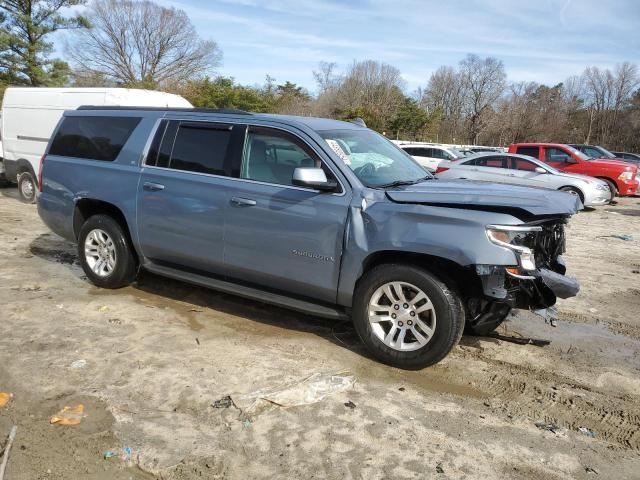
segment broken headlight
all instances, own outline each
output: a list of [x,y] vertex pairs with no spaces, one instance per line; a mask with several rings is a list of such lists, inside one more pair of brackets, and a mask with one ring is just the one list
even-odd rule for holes
[[528,245],[535,245],[535,238],[538,233],[542,231],[542,227],[538,226],[523,226],[501,225],[488,225],[486,228],[488,238],[492,243],[509,249],[514,251],[521,267],[524,270],[531,271],[536,270],[536,265],[534,253]]

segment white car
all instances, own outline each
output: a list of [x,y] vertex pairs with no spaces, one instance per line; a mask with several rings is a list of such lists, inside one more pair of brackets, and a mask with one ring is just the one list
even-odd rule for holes
[[479,181],[510,184],[560,190],[579,196],[584,206],[589,207],[609,204],[612,198],[612,194],[606,182],[592,177],[562,172],[541,161],[528,156],[508,153],[481,153],[469,156],[457,161],[445,161],[440,164],[437,173],[437,177],[450,180],[454,179]]
[[456,160],[464,157],[464,154],[453,147],[420,143],[409,143],[404,142],[396,144],[407,153],[413,157],[417,162],[432,173],[436,171],[439,164],[442,160]]
[[5,91],[2,103],[1,132],[2,142],[2,160],[5,176],[8,181],[18,183],[18,192],[21,200],[30,203],[35,202],[38,185],[36,173],[39,169],[40,160],[44,154],[49,140],[65,110],[73,110],[83,105],[100,106],[170,107],[193,108],[189,102],[178,95],[155,91],[118,88],[39,88],[27,87],[23,88],[9,87]]

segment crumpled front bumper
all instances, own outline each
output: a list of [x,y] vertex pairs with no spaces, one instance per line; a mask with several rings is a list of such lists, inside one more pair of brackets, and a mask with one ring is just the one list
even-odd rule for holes
[[549,307],[555,305],[557,298],[569,298],[577,295],[580,288],[578,281],[572,277],[564,276],[565,268],[560,256],[554,270],[539,268],[534,271],[528,271],[518,275],[510,273],[503,267],[496,266],[492,267],[485,266],[477,271],[480,276],[485,297],[492,300],[507,304],[514,308],[535,310]]
[[566,276],[548,269],[540,269],[536,272],[546,287],[550,289],[555,296],[564,299],[573,297],[577,295],[580,289],[579,282],[575,278]]

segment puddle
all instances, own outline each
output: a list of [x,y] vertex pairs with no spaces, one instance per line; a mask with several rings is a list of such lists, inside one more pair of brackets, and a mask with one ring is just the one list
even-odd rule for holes
[[[591,361],[609,365],[617,363],[628,367],[640,369],[640,359],[637,354],[640,349],[640,340],[613,332],[605,325],[600,323],[592,324],[570,322],[559,320],[556,329],[543,322],[545,321],[530,312],[518,313],[507,325],[509,331],[518,332],[521,336],[551,340],[550,348],[558,348],[565,352],[572,348],[578,348],[583,355],[588,355]],[[568,312],[560,316],[567,318],[574,316]]]
[[44,248],[36,245],[31,245],[29,249],[32,254],[39,257],[53,260],[58,263],[65,264],[78,264],[77,258],[76,254],[61,250]]
[[614,210],[608,209],[604,211],[613,213],[617,213],[622,215],[633,216],[640,216],[640,209],[620,209]]

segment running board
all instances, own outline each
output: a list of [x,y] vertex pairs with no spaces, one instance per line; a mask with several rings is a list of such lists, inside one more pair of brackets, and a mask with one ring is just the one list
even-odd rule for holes
[[144,265],[145,269],[153,273],[200,286],[250,299],[259,301],[324,318],[336,320],[346,320],[349,318],[344,312],[337,308],[322,305],[246,286],[197,274],[183,271],[149,262]]

